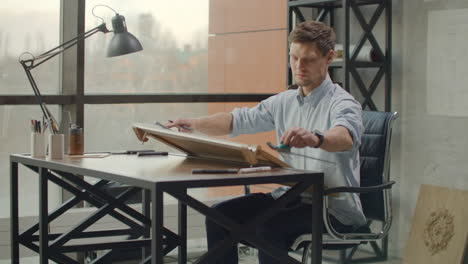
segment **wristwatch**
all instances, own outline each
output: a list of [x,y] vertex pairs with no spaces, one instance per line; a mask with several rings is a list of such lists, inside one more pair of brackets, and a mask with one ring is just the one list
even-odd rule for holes
[[319,143],[315,146],[313,147],[316,148],[321,148],[319,147],[323,144],[324,140],[324,136],[322,132],[318,130],[314,130],[313,133],[318,137],[319,141]]

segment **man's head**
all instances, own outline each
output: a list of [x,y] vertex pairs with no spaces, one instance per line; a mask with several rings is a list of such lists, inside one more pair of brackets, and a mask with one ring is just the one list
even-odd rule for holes
[[290,51],[290,62],[292,71],[297,84],[303,87],[304,92],[308,93],[322,82],[327,77],[328,66],[332,61],[335,54],[334,49],[336,38],[335,32],[328,26],[320,22],[314,21],[307,21],[299,24],[289,35]]

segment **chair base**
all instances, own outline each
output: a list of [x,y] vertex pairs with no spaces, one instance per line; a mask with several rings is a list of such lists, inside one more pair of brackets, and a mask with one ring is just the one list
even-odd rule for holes
[[[361,263],[372,263],[384,261],[388,260],[388,236],[383,238],[380,247],[376,241],[369,242],[373,250],[375,256],[369,257],[357,258],[353,258],[356,252],[361,244],[343,244],[339,245],[337,244],[333,244],[324,245],[324,250],[340,250],[338,263],[342,264]],[[310,242],[308,242],[304,245],[304,249],[302,259],[302,264],[310,264]],[[323,259],[328,260],[332,260],[324,256]],[[351,247],[351,249],[348,254],[348,252]]]

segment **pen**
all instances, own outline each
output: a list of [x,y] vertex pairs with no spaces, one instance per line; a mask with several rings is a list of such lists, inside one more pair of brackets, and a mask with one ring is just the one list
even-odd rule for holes
[[126,150],[128,151],[118,152],[113,152],[110,154],[117,155],[123,155],[128,154],[128,155],[141,153],[146,152],[155,152],[155,150]]
[[46,129],[46,124],[44,116],[42,116],[42,125],[43,127],[41,133],[44,133]]
[[155,124],[165,129],[169,129],[169,130],[171,129],[167,127],[160,123],[161,122],[156,121]]
[[42,133],[41,126],[41,124],[39,120],[31,120],[31,131],[34,133]]
[[108,151],[89,151],[84,153],[85,154],[114,154]]
[[257,167],[247,168],[243,168],[239,169],[239,173],[252,173],[259,172],[270,171],[272,168],[269,166],[264,166],[262,167]]
[[237,173],[238,171],[238,169],[192,169],[192,174],[222,174]]
[[156,152],[156,151],[152,152],[138,152],[137,155],[138,157],[145,156],[155,156],[153,155],[162,156],[167,156],[168,154],[168,152],[160,151]]

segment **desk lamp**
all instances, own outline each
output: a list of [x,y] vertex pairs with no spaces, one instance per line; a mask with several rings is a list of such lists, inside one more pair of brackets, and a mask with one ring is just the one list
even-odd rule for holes
[[[60,54],[75,45],[80,41],[85,39],[98,32],[108,33],[114,31],[114,35],[109,44],[107,51],[107,57],[111,57],[123,55],[139,51],[143,49],[140,43],[136,37],[127,31],[127,29],[124,16],[118,14],[115,10],[108,6],[104,5],[97,5],[92,9],[92,14],[96,17],[102,20],[103,23],[92,29],[38,56],[35,56],[28,52],[21,54],[19,61],[24,69],[35,95],[37,102],[41,109],[48,126],[51,133],[56,134],[59,129],[56,120],[45,104],[37,85],[30,71],[43,63]],[[99,6],[107,7],[112,10],[116,15],[112,18],[112,25],[113,31],[109,31],[107,28],[103,18],[95,15],[93,10]],[[21,57],[24,54],[30,54],[33,58],[23,60]]]

